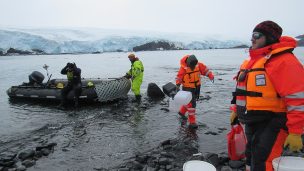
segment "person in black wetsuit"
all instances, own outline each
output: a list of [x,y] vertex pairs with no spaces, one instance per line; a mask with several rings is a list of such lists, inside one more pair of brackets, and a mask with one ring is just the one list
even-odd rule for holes
[[66,75],[68,80],[67,84],[61,91],[61,95],[62,97],[61,102],[59,106],[60,108],[65,107],[67,101],[67,97],[70,91],[74,90],[74,106],[77,107],[79,106],[79,96],[80,96],[82,91],[81,74],[81,69],[77,67],[75,63],[67,63],[67,65],[61,70],[61,74]]

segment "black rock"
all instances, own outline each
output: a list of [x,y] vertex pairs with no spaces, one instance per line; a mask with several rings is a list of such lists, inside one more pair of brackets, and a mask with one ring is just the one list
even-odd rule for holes
[[221,169],[221,171],[233,171],[231,170],[233,169],[228,166],[223,166]]
[[241,161],[234,160],[230,160],[229,162],[229,166],[232,168],[240,168],[244,166],[245,164],[245,162]]
[[161,145],[161,146],[170,145],[171,145],[171,140],[166,140],[162,142]]
[[218,135],[218,133],[210,131],[205,132],[206,135],[210,135],[208,134],[214,135]]
[[18,157],[20,160],[24,160],[32,157],[35,155],[35,151],[32,149],[27,149],[19,153]]
[[34,158],[35,157],[37,159],[42,157],[43,155],[41,151],[36,151],[35,154]]
[[150,83],[148,84],[147,93],[148,97],[152,98],[153,99],[161,99],[165,97],[165,95],[159,87],[154,83]]
[[22,165],[20,167],[19,165],[16,169],[16,171],[25,171],[26,169],[26,167]]
[[9,161],[3,162],[5,161],[0,161],[0,166],[6,167],[10,167],[14,165],[15,163],[15,161]]
[[205,161],[210,163],[214,166],[216,167],[219,166],[220,162],[219,157],[218,159],[218,154],[212,153],[208,153],[210,154],[206,154],[205,157],[204,155]]
[[141,163],[145,163],[147,161],[148,157],[149,156],[136,156],[135,160]]
[[39,151],[45,148],[50,149],[48,150],[52,150],[55,145],[56,147],[57,143],[49,143],[49,144],[42,146],[38,146],[36,147],[36,151]]
[[22,166],[23,165],[28,168],[29,167],[30,167],[36,164],[35,160],[25,160],[22,162]]
[[139,162],[135,161],[133,161],[133,167],[136,171],[136,169],[139,170],[143,168],[143,164],[142,166]]
[[162,110],[166,112],[167,112],[171,111],[167,108],[163,108],[159,109]]
[[48,156],[50,154],[50,150],[45,148],[41,150],[41,151],[44,156]]
[[145,171],[156,171],[156,168],[150,167],[148,166]]
[[6,162],[14,160],[17,155],[16,153],[10,152],[4,152],[0,154],[0,163],[1,161]]
[[118,171],[129,171],[131,169],[127,168],[119,168]]
[[167,165],[171,163],[167,158],[160,158],[159,160],[159,164],[162,165]]

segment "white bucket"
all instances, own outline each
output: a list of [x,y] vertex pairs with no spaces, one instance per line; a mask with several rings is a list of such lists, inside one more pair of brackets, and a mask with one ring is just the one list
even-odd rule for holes
[[174,112],[179,110],[182,105],[186,105],[187,104],[191,101],[192,97],[192,93],[187,91],[178,91],[176,95],[175,95],[173,100],[170,99],[169,104],[169,109]]
[[192,160],[190,161],[186,161],[188,162],[184,163],[183,167],[183,171],[216,171],[216,168],[211,164],[207,162],[196,160]]
[[274,159],[272,162],[273,167],[275,171],[304,171],[304,158],[299,157],[285,156],[283,157],[279,157]]
[[173,101],[171,101],[177,105],[185,105],[189,103],[191,101],[192,97],[192,93],[188,91],[178,91],[176,95],[175,94]]

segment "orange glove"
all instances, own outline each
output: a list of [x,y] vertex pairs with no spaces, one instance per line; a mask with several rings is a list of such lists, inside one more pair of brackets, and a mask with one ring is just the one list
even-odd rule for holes
[[302,139],[300,134],[296,134],[290,133],[287,137],[284,144],[284,148],[285,147],[289,146],[288,147],[291,152],[295,151],[299,151],[303,148],[303,144]]
[[212,83],[213,82],[214,84],[214,76],[211,71],[208,75],[208,76]]

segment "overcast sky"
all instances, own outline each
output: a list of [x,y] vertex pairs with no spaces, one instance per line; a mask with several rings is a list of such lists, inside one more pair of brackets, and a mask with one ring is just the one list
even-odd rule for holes
[[256,24],[265,20],[273,20],[283,27],[283,34],[294,36],[299,35],[304,33],[304,14],[303,10],[304,4],[304,0],[203,0],[0,0],[1,4],[0,17],[0,27],[13,27],[22,28],[26,27],[41,28],[73,28],[77,27],[140,30],[180,33],[197,33],[205,35],[225,35],[229,37],[248,37]]

